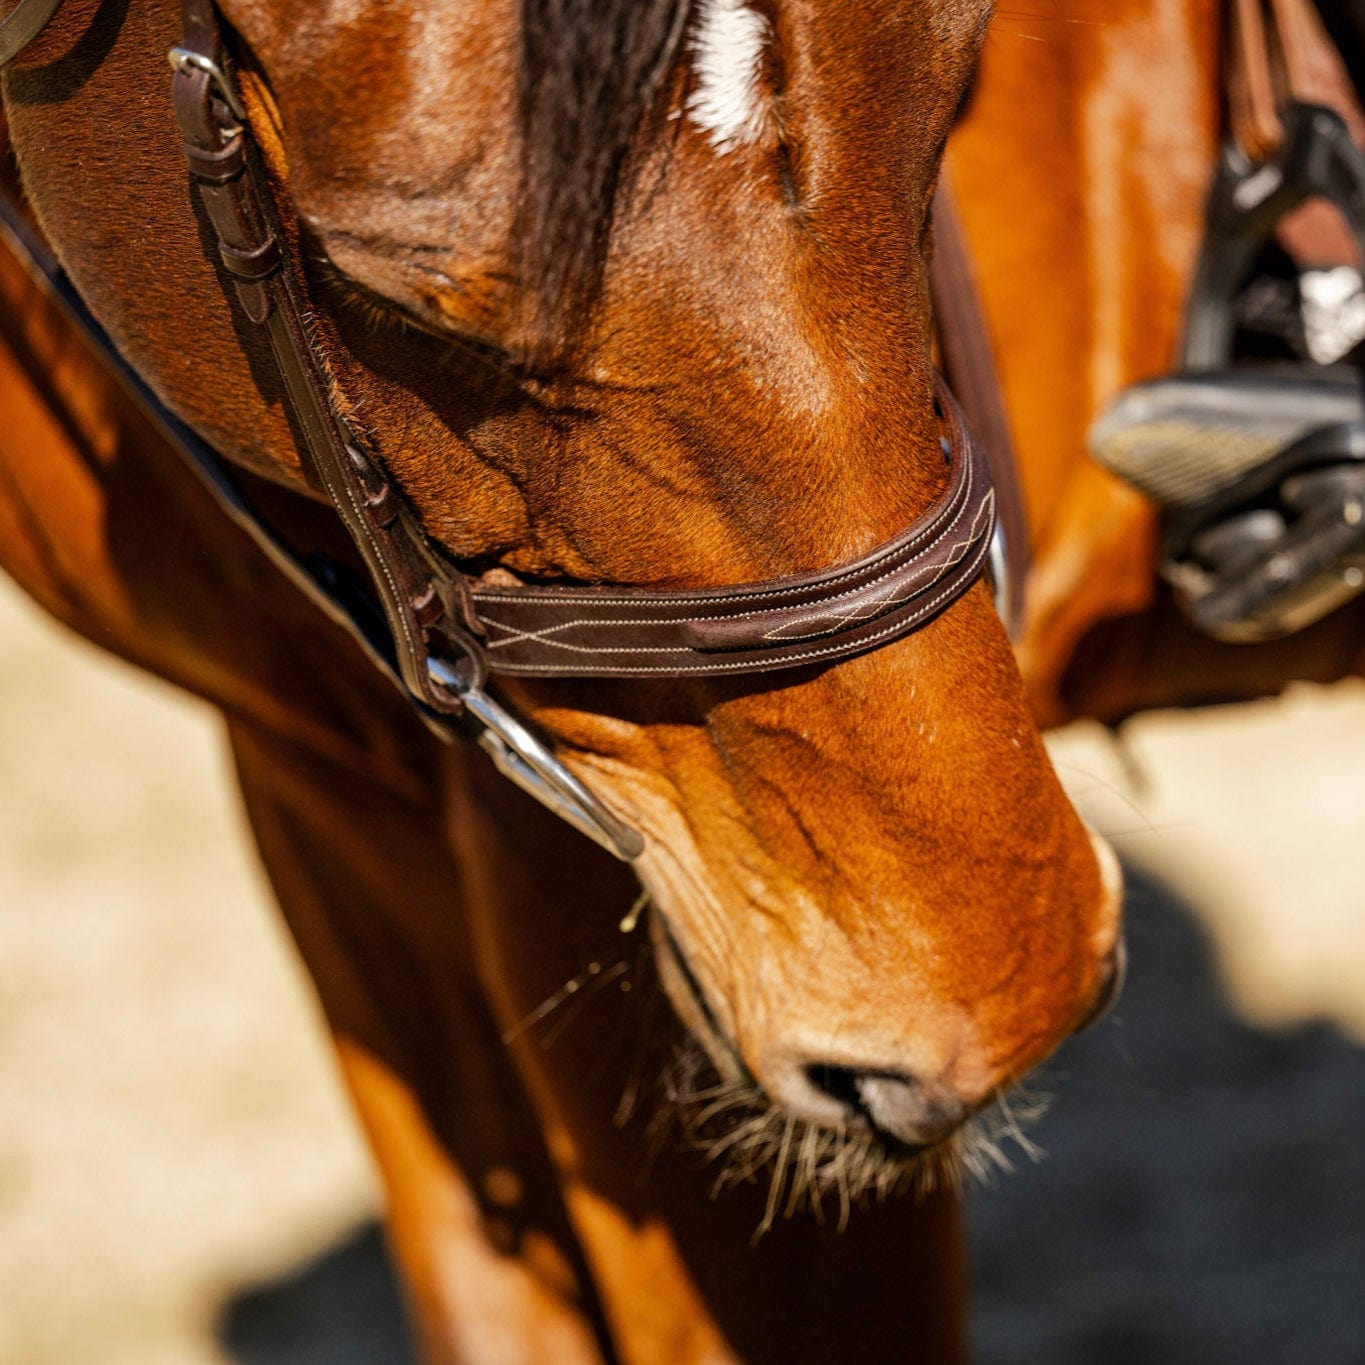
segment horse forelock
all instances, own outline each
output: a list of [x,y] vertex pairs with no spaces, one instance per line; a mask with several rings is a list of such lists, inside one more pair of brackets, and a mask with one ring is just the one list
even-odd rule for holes
[[521,38],[519,110],[522,184],[514,247],[516,274],[527,296],[534,329],[548,348],[572,339],[581,326],[601,281],[611,227],[639,169],[639,152],[659,129],[696,0],[520,0]]

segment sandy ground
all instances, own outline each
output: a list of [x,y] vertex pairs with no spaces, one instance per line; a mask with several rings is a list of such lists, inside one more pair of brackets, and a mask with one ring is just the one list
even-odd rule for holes
[[[315,1006],[246,845],[213,714],[62,634],[0,584],[0,1283],[0,1361],[5,1365],[195,1365],[199,1362],[397,1361],[396,1309],[371,1222],[375,1181],[338,1087]],[[1063,1100],[1038,1131],[1053,1158],[972,1199],[981,1290],[978,1335],[987,1362],[1365,1361],[1365,1051],[1365,799],[1365,686],[1301,692],[1255,707],[1139,718],[1116,739],[1084,725],[1055,737],[1056,760],[1080,803],[1113,836],[1139,885],[1131,909],[1136,966],[1126,1005],[1053,1068]]]
[[1083,813],[1110,836],[1126,866],[1163,883],[1185,901],[1213,942],[1219,977],[1239,1013],[1260,1026],[1286,1026],[1320,1017],[1332,1020],[1365,1044],[1365,882],[1360,855],[1365,842],[1365,685],[1364,680],[1332,688],[1296,687],[1274,701],[1184,713],[1154,713],[1132,719],[1116,735],[1097,725],[1079,724],[1052,737],[1050,746],[1059,771]]
[[217,1342],[219,1316],[241,1287],[308,1261],[363,1221],[376,1205],[375,1181],[330,1063],[317,1009],[257,870],[229,782],[215,713],[66,635],[0,579],[0,1119],[0,1361],[7,1365],[195,1365],[229,1359]]

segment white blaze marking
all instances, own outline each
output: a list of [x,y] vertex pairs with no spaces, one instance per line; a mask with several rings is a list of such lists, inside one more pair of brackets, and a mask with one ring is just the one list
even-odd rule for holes
[[712,143],[721,153],[758,140],[766,130],[771,112],[761,87],[763,54],[770,35],[767,20],[741,0],[701,0],[700,17],[693,41],[693,63],[696,85],[688,100],[687,111],[693,122],[708,134]]

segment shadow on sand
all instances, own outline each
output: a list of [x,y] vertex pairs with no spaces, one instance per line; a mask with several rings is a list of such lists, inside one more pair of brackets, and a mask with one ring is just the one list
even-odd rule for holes
[[372,1223],[345,1242],[283,1279],[244,1290],[227,1305],[219,1325],[219,1337],[227,1358],[242,1365],[415,1365],[400,1295],[382,1235]]
[[[1058,1101],[1033,1134],[1049,1157],[971,1196],[971,1215],[976,1271],[976,1347],[981,1365],[1352,1365],[1365,1361],[1365,1053],[1328,1025],[1272,1033],[1248,1027],[1231,1013],[1214,977],[1207,943],[1192,917],[1163,889],[1130,873],[1129,930],[1132,970],[1116,1014],[1068,1047],[1041,1083]],[[242,1365],[404,1365],[411,1360],[398,1293],[378,1230],[371,1228],[282,1281],[246,1290],[227,1307],[219,1331],[225,1353]]]
[[976,1272],[976,1344],[981,1365],[1243,1365],[1356,1365],[1365,1360],[1365,1052],[1326,1024],[1270,1033],[1247,1026],[1232,1014],[1216,980],[1207,942],[1191,915],[1162,888],[1129,871],[1128,925],[1131,974],[1114,1016],[1066,1047],[1041,1084],[1058,1100],[1033,1135],[1047,1151],[1047,1160],[972,1196],[971,1213]]

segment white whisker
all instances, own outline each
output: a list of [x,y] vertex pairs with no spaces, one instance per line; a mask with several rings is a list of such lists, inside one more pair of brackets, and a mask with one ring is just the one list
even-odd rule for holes
[[1044,1153],[1024,1132],[1046,1109],[1046,1099],[1017,1086],[1000,1090],[993,1103],[949,1141],[926,1153],[912,1153],[887,1142],[868,1125],[857,1121],[827,1128],[794,1118],[773,1105],[752,1081],[718,1079],[700,1047],[693,1044],[678,1054],[666,1084],[668,1112],[680,1122],[686,1141],[717,1169],[710,1191],[713,1199],[729,1188],[755,1182],[768,1172],[763,1214],[754,1240],[768,1232],[780,1216],[789,1220],[805,1210],[823,1224],[826,1196],[836,1201],[838,1230],[847,1228],[854,1208],[910,1190],[922,1199],[941,1189],[959,1189],[967,1178],[984,1183],[1013,1168],[1007,1141],[1036,1162]]

